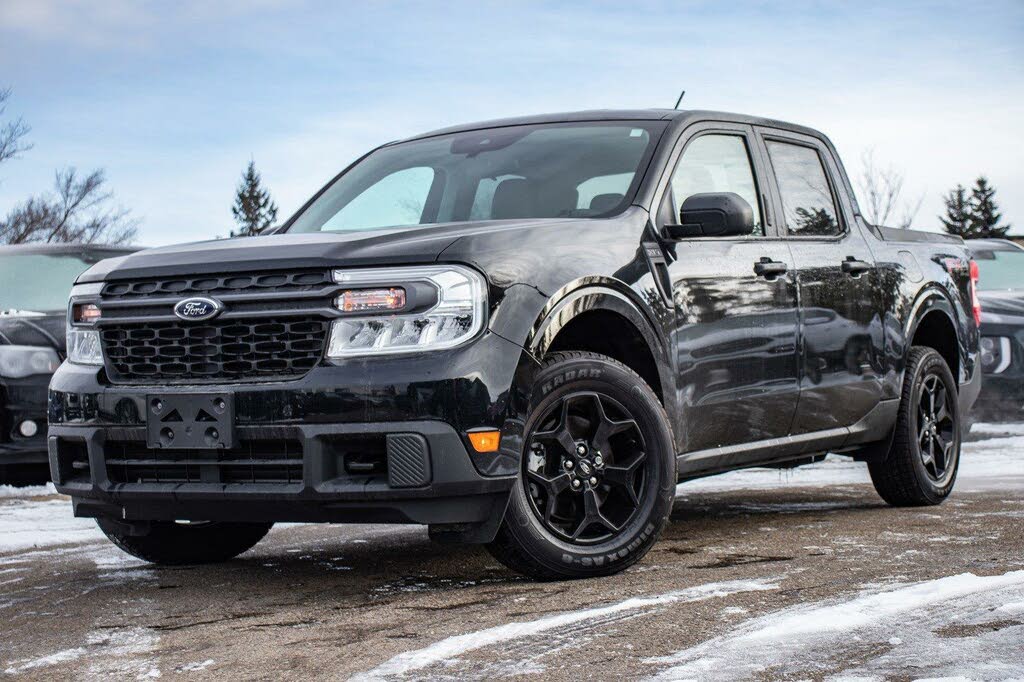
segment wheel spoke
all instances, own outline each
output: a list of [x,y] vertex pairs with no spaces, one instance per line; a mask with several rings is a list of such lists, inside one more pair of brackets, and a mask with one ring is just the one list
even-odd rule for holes
[[571,478],[568,473],[563,472],[549,477],[539,472],[528,470],[528,474],[531,480],[543,487],[549,497],[556,497],[570,486]]
[[558,443],[565,453],[571,455],[575,454],[576,444],[568,427],[568,422],[569,400],[563,402],[558,424],[551,431],[538,432],[534,434],[534,439]]
[[629,419],[617,421],[609,418],[598,395],[592,393],[590,397],[593,406],[592,413],[597,424],[594,431],[593,440],[595,447],[606,457],[612,454],[610,439],[613,436],[638,427],[635,420]]
[[634,506],[639,506],[639,500],[634,487],[634,478],[637,471],[646,460],[646,453],[641,452],[633,461],[625,465],[606,466],[603,472],[604,479],[608,484],[617,486],[625,490]]
[[615,533],[621,528],[604,517],[600,510],[600,503],[597,497],[596,490],[589,488],[583,492],[584,504],[584,516],[579,525],[574,532],[572,536],[572,540],[577,540],[586,530],[595,524],[602,525],[605,529]]

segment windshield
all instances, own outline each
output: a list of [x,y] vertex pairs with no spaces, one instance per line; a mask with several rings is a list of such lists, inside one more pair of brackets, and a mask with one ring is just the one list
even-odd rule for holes
[[295,219],[288,232],[356,231],[460,221],[543,218],[604,217],[622,212],[630,203],[665,124],[661,122],[634,121],[628,122],[573,123],[507,127],[458,133],[398,144],[378,149],[334,182]]
[[74,282],[81,273],[103,258],[115,254],[87,252],[78,254],[0,254],[0,312],[15,310],[37,312],[52,312],[66,309],[70,290]]
[[979,280],[978,289],[987,291],[1024,289],[1024,251],[1012,250],[973,251],[973,256],[979,267]]

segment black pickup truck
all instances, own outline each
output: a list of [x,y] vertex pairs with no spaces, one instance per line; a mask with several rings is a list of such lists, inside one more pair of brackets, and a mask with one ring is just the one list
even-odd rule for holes
[[46,433],[47,389],[51,376],[65,356],[65,334],[68,293],[76,277],[103,258],[127,254],[136,249],[84,244],[27,244],[0,247],[0,484],[44,483],[48,478]]
[[53,482],[122,549],[148,561],[174,563],[226,560],[254,546],[275,521],[425,523],[438,541],[480,543],[516,571],[544,579],[612,574],[640,560],[666,525],[678,482],[743,467],[802,462],[832,451],[867,460],[877,492],[892,505],[938,505],[954,488],[960,448],[961,418],[979,392],[979,311],[968,252],[958,238],[867,225],[832,144],[815,130],[770,120],[722,113],[651,110],[583,112],[488,122],[436,131],[376,149],[346,168],[272,235],[156,249],[103,262],[78,278],[68,313],[69,358],[51,382],[49,454]]

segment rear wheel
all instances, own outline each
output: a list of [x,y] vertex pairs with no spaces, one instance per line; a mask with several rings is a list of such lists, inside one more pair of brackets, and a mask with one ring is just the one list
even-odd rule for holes
[[138,558],[151,563],[173,565],[217,563],[229,560],[252,548],[269,532],[273,524],[261,523],[184,522],[152,522],[148,524],[134,526],[111,519],[96,519],[100,529],[117,547]]
[[506,517],[495,541],[488,546],[489,552],[512,569],[539,579],[574,578],[615,574],[636,562],[650,549],[667,521],[675,494],[675,454],[667,418],[655,394],[640,377],[619,362],[594,353],[566,352],[553,354],[540,371],[531,400],[520,478],[514,488]]
[[957,476],[961,447],[962,427],[957,398],[957,385],[945,360],[933,348],[913,347],[909,354],[895,435],[887,459],[870,463],[869,469],[874,486],[884,500],[893,506],[919,506],[940,504],[952,491]]

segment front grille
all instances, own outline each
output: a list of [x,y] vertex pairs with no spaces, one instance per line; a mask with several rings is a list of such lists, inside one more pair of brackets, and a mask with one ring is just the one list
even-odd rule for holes
[[218,320],[204,323],[170,322],[105,325],[100,332],[110,378],[116,382],[197,382],[299,377],[309,371],[322,357],[330,322],[317,317],[305,316],[293,318],[238,320]]
[[103,298],[136,299],[154,297],[201,295],[205,296],[249,293],[257,296],[267,293],[289,292],[298,293],[314,291],[333,284],[329,272],[320,270],[257,274],[235,274],[144,279],[128,282],[112,282],[104,285],[102,292]]
[[193,450],[149,449],[144,442],[128,441],[108,441],[104,446],[107,475],[112,483],[213,483],[236,484],[301,484],[303,479],[303,455],[301,443],[296,440],[270,440],[248,441],[242,440],[238,447],[226,450]]

